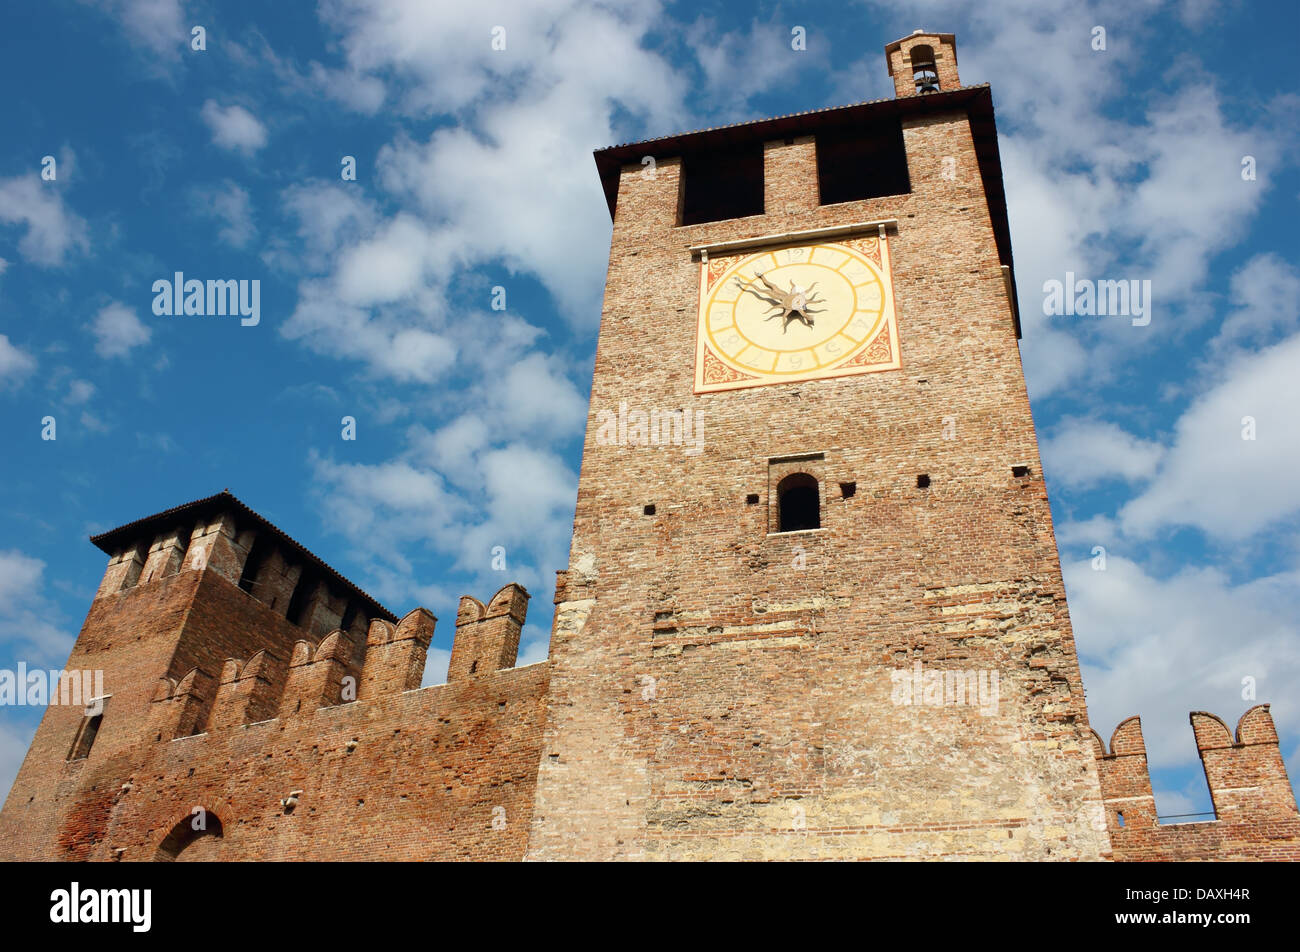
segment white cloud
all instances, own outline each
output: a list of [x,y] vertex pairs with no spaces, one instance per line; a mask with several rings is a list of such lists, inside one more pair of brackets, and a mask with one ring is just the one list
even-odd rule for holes
[[530,433],[537,437],[570,435],[583,431],[587,414],[587,401],[568,377],[562,361],[539,353],[533,353],[513,361],[498,377],[485,382],[485,402],[497,416],[493,421],[498,431],[513,434]]
[[[1178,421],[1173,442],[1156,477],[1142,494],[1126,503],[1118,513],[1124,532],[1141,537],[1171,526],[1192,526],[1224,540],[1241,540],[1300,513],[1300,482],[1293,477],[1300,469],[1300,417],[1294,409],[1300,405],[1300,334],[1255,354],[1241,357],[1228,367],[1221,382],[1195,401]],[[1253,419],[1255,439],[1243,439],[1247,416]]]
[[23,225],[26,230],[18,245],[19,252],[26,261],[43,266],[60,266],[71,250],[88,250],[87,227],[85,221],[67,209],[56,184],[43,182],[36,174],[0,180],[0,223]]
[[817,68],[825,63],[824,35],[816,29],[805,29],[805,49],[797,52],[792,45],[792,25],[781,22],[752,20],[747,33],[742,33],[711,18],[700,18],[687,30],[687,41],[702,69],[715,107],[719,105],[733,118],[743,111],[752,97],[783,81],[795,81],[792,76],[803,66]]
[[76,379],[71,382],[68,394],[66,398],[66,402],[71,405],[78,405],[86,402],[93,396],[96,391],[95,385],[87,380]]
[[152,333],[148,327],[142,323],[131,308],[118,302],[111,302],[98,311],[90,328],[96,339],[96,353],[105,358],[127,356],[132,349],[148,342]]
[[26,379],[36,367],[37,362],[32,356],[11,343],[7,335],[0,334],[0,387],[9,387],[16,386]]
[[[412,430],[413,458],[378,464],[343,464],[317,459],[314,476],[330,523],[370,556],[406,574],[404,586],[390,582],[389,590],[404,587],[408,593],[417,588],[408,556],[401,553],[401,542],[423,542],[435,553],[452,556],[456,569],[468,573],[481,587],[500,586],[503,580],[491,564],[493,547],[506,548],[507,577],[535,591],[550,588],[554,570],[565,565],[577,478],[557,454],[518,441],[491,447],[466,419],[435,435],[416,427]],[[439,447],[452,449],[452,455],[439,458]],[[449,482],[459,486],[459,492],[448,489]]]
[[55,609],[43,593],[45,562],[14,549],[0,551],[0,642],[10,645],[17,659],[26,661],[30,666],[61,665],[71,650],[73,639],[54,623]]
[[1050,438],[1042,441],[1041,448],[1046,475],[1052,480],[1073,487],[1086,488],[1107,480],[1118,479],[1133,483],[1153,476],[1165,450],[1159,443],[1135,438],[1113,423],[1065,417],[1054,429]]
[[1234,307],[1224,321],[1212,347],[1220,352],[1230,345],[1240,346],[1265,342],[1276,332],[1290,333],[1300,321],[1300,275],[1293,266],[1272,253],[1256,255],[1231,276],[1229,300]]
[[287,253],[300,255],[306,268],[316,271],[325,270],[337,251],[373,233],[378,216],[374,207],[358,186],[348,184],[313,181],[287,188],[281,196],[282,205],[298,222],[296,237],[300,246]]
[[437,331],[420,327],[441,314],[436,299],[429,299],[426,305],[406,305],[376,312],[346,303],[330,284],[318,281],[301,284],[298,306],[280,330],[287,338],[301,341],[315,352],[350,359],[359,359],[372,374],[399,382],[430,384],[444,378],[458,353],[454,342]]
[[130,41],[144,46],[155,56],[170,62],[178,60],[183,50],[187,48],[190,40],[190,25],[185,22],[184,10],[180,0],[98,0],[98,6],[106,10],[126,34]]
[[267,144],[268,134],[265,125],[248,110],[237,104],[223,107],[214,100],[207,99],[201,109],[201,116],[211,131],[213,142],[220,147],[250,155]]
[[338,274],[337,287],[345,302],[362,306],[395,301],[410,296],[423,285],[424,272],[433,252],[432,238],[427,229],[411,216],[400,214],[375,235],[356,244],[343,254]]
[[257,229],[254,223],[250,198],[248,191],[228,179],[220,185],[196,188],[193,194],[195,210],[201,215],[214,218],[223,224],[218,232],[218,240],[235,248],[243,248],[257,235]]

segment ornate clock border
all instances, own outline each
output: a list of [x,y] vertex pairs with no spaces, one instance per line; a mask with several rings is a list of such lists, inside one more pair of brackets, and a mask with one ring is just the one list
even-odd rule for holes
[[[695,393],[699,394],[900,369],[901,365],[894,300],[892,266],[887,229],[897,229],[897,220],[890,219],[693,246],[689,249],[701,268],[697,324]],[[719,355],[708,326],[710,305],[719,280],[739,263],[777,252],[807,248],[809,264],[821,249],[845,251],[848,256],[837,271],[857,260],[869,262],[873,283],[879,286],[881,299],[877,318],[864,339],[854,342],[843,356],[809,368],[776,371],[781,362],[779,348],[770,371],[749,373],[737,366],[739,361]],[[739,279],[743,288],[770,309],[766,321],[779,319],[783,335],[791,327],[811,329],[817,316],[836,308],[811,285],[805,289],[790,282],[782,289],[756,271],[751,280]],[[789,350],[809,352],[821,344]],[[836,321],[844,315],[825,315]],[[840,341],[838,335],[825,345]]]

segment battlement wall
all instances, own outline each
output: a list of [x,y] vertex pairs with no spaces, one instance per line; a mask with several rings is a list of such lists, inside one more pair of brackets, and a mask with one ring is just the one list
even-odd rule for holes
[[[437,618],[421,607],[398,619],[329,569],[324,570],[271,528],[241,529],[228,511],[183,528],[149,534],[114,553],[66,668],[102,670],[106,698],[98,717],[82,706],[49,707],[0,817],[0,852],[7,859],[521,858],[530,821],[549,666],[514,667],[529,595],[520,585],[507,584],[486,603],[462,599],[448,684],[419,689]],[[213,817],[212,825],[193,830],[191,816]],[[299,582],[306,571],[318,576],[305,590]]]
[[[150,745],[128,779],[115,789],[104,836],[87,859],[381,860],[518,859],[524,855],[531,818],[549,669],[546,662],[421,689],[383,694]],[[245,696],[254,695],[262,663],[250,658],[251,673],[223,683],[232,698],[240,682],[252,683]],[[187,835],[173,854],[163,847],[176,828]],[[191,829],[198,816],[208,829]]]
[[1300,860],[1300,814],[1286,772],[1268,703],[1248,709],[1239,720],[1235,737],[1221,717],[1204,712],[1192,712],[1190,718],[1217,817],[1207,822],[1160,824],[1156,812],[1140,718],[1134,716],[1118,724],[1108,748],[1094,730],[1092,734],[1108,827],[1116,861],[1251,860]]

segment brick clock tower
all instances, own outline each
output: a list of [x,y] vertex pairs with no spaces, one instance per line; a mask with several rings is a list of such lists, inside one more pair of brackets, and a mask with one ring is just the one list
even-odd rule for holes
[[947,858],[1100,859],[1111,851],[1080,675],[1019,351],[1010,241],[990,88],[960,86],[953,35],[918,32],[886,47],[897,98],[695,132],[603,150],[596,155],[614,226],[570,560],[552,642],[552,677],[529,858]]

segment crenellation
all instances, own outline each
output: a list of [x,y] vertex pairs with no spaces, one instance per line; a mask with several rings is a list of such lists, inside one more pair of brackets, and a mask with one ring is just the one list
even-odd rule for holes
[[365,663],[361,675],[358,698],[367,699],[379,695],[413,690],[419,687],[423,676],[428,648],[433,636],[437,618],[421,607],[407,614],[397,626],[378,620],[372,622],[366,642],[367,646]]
[[235,659],[228,660],[224,667],[208,723],[208,732],[220,731],[247,724],[258,722],[275,716],[281,695],[286,686],[288,669],[281,659],[263,649],[257,652],[245,663]]
[[1235,741],[1224,720],[1208,712],[1191,712],[1190,719],[1215,811],[1214,819],[1189,823],[1161,823],[1156,811],[1139,717],[1134,716],[1120,723],[1112,736],[1109,753],[1093,731],[1107,824],[1117,860],[1159,861],[1204,859],[1300,859],[1300,819],[1280,751],[1268,703],[1248,709],[1239,720]]
[[120,550],[110,559],[95,598],[116,594],[135,586],[143,570],[147,550],[142,551],[138,544]]
[[148,728],[154,742],[165,742],[199,733],[204,729],[216,682],[211,676],[197,668],[193,668],[174,684],[168,677],[160,679],[152,703]]
[[142,570],[142,583],[147,583],[157,578],[164,578],[180,572],[189,540],[189,531],[178,527],[156,537],[151,545],[148,556]]
[[326,636],[317,647],[302,639],[295,644],[284,694],[279,709],[279,716],[283,718],[310,714],[319,708],[343,703],[343,679],[350,673],[354,646],[347,634],[339,629]]
[[498,591],[486,606],[471,596],[461,597],[456,620],[456,629],[447,677],[449,683],[515,666],[520,635],[526,616],[529,594],[520,584],[510,583]]

